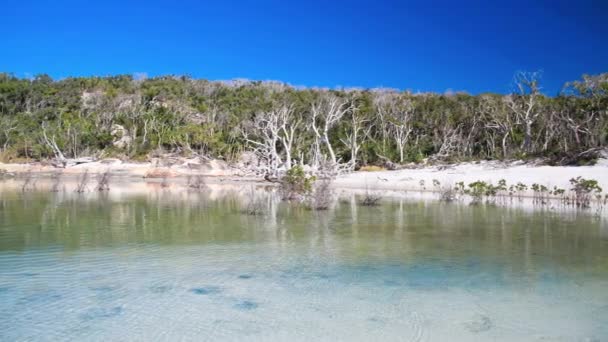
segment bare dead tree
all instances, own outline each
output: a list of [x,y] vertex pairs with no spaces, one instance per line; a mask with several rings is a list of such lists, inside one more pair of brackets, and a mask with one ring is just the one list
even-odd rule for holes
[[296,116],[293,106],[289,105],[284,105],[277,112],[280,131],[279,133],[279,137],[284,149],[286,169],[290,169],[292,166],[292,150],[297,131],[300,127],[302,123],[302,118]]
[[350,149],[351,155],[350,161],[346,164],[345,169],[349,171],[354,170],[357,162],[357,156],[362,144],[363,140],[367,138],[373,126],[372,124],[368,124],[370,120],[366,118],[361,114],[356,106],[353,107],[350,113],[351,119],[351,125],[350,130],[345,133],[345,139],[341,139],[342,143]]
[[341,119],[344,115],[353,110],[353,103],[347,99],[343,99],[331,94],[323,94],[320,99],[312,104],[311,113],[311,127],[314,133],[315,141],[314,147],[316,150],[314,153],[315,155],[313,167],[318,168],[322,156],[321,145],[324,145],[329,155],[329,161],[334,168],[337,167],[338,161],[330,140],[329,133],[330,129],[334,127]]
[[[575,146],[582,146],[582,140],[581,136],[593,136],[592,130],[595,122],[595,118],[596,112],[591,111],[581,118],[577,118],[573,113],[566,111],[560,111],[555,113],[556,118],[562,121],[568,129],[574,138]],[[564,147],[567,149],[567,146]]]
[[578,120],[584,123],[577,125],[570,125],[570,128],[578,130],[582,127],[588,132],[582,132],[586,137],[586,145],[590,147],[600,147],[606,144],[607,136],[601,132],[605,132],[608,128],[608,106],[606,105],[608,96],[607,86],[608,82],[608,73],[596,75],[584,75],[583,80],[572,82],[566,84],[566,89],[575,94],[578,99],[582,99],[590,105],[583,107],[575,106],[577,113]]
[[34,189],[36,181],[33,176],[33,173],[31,169],[28,169],[23,175],[23,181],[21,189],[23,193],[24,192],[29,191]]
[[325,178],[320,180],[315,183],[314,191],[308,200],[308,205],[310,209],[317,210],[328,210],[333,202],[334,196],[333,191],[331,187],[333,180],[330,178]]
[[266,210],[264,201],[260,200],[257,195],[254,188],[252,186],[246,194],[247,200],[247,204],[243,212],[248,215],[257,216],[265,214]]
[[362,206],[375,206],[379,205],[381,199],[380,195],[374,192],[370,192],[369,189],[366,189],[366,192],[361,203]]
[[[404,163],[404,151],[413,130],[412,120],[415,108],[412,101],[409,97],[409,94],[400,94],[396,92],[386,92],[378,95],[374,100],[374,104],[380,119],[382,136],[384,142],[389,136],[395,143],[399,150],[400,158],[399,162]],[[382,150],[386,150],[385,145]]]
[[487,95],[482,95],[480,98],[480,112],[486,117],[485,124],[485,131],[488,137],[488,140],[492,145],[490,149],[494,155],[495,148],[495,141],[494,136],[495,134],[500,141],[503,158],[507,158],[509,154],[508,140],[513,130],[513,121],[508,111],[504,110],[504,103],[501,99]]
[[245,140],[254,147],[254,152],[259,155],[262,159],[266,161],[267,165],[266,173],[276,176],[279,167],[282,163],[282,159],[277,149],[277,144],[280,139],[279,133],[281,129],[280,117],[278,111],[261,112],[256,115],[250,127],[241,128],[241,132]]
[[461,135],[461,126],[457,126],[455,129],[450,127],[445,130],[445,134],[442,138],[440,147],[437,153],[433,157],[437,159],[442,159],[447,158],[455,154],[455,153],[460,147]]
[[[266,175],[276,177],[280,166],[283,165],[288,169],[292,168],[293,162],[292,153],[297,136],[297,133],[302,123],[302,119],[295,114],[294,106],[288,105],[281,105],[269,111],[258,113],[255,117],[252,124],[248,126],[241,127],[241,133],[247,142],[254,148],[254,152],[263,160],[266,161]],[[278,148],[279,143],[282,147],[282,151]]]
[[56,171],[58,172],[54,172],[51,177],[52,181],[52,183],[50,191],[53,192],[58,192],[61,184],[61,181],[62,171]]
[[522,124],[524,128],[524,139],[521,148],[526,152],[533,152],[532,140],[533,138],[533,126],[537,119],[541,113],[538,109],[541,94],[540,91],[540,72],[518,72],[514,77],[514,82],[518,93],[508,95],[505,98],[506,103],[516,116],[517,120],[516,124]]
[[47,135],[46,129],[47,127],[46,123],[43,123],[42,126],[43,140],[46,145],[52,150],[55,156],[64,167],[67,163],[67,160],[62,152],[58,146],[55,139],[55,137],[53,134],[50,139]]
[[460,141],[458,151],[459,157],[465,156],[466,157],[472,157],[473,155],[477,139],[483,127],[483,121],[482,123],[483,115],[476,111],[479,109],[468,102],[464,102],[460,104],[462,111],[473,114],[466,117],[463,126],[466,127],[466,130],[463,129],[460,134]]
[[391,99],[398,95],[397,91],[389,89],[375,89],[374,92],[373,102],[375,110],[377,115],[376,120],[377,121],[376,126],[382,143],[381,146],[381,154],[387,154],[387,142],[389,134],[389,113],[388,109],[391,107],[386,106],[386,102],[391,103]]
[[88,190],[87,185],[89,178],[89,176],[88,169],[84,169],[86,170],[78,177],[77,185],[75,191],[78,193],[82,193]]
[[207,188],[206,183],[204,177],[201,175],[189,175],[187,181],[187,187],[190,189],[197,191],[201,191]]
[[98,175],[98,178],[96,188],[97,191],[101,192],[110,190],[110,186],[109,185],[111,175],[109,169],[105,171]]

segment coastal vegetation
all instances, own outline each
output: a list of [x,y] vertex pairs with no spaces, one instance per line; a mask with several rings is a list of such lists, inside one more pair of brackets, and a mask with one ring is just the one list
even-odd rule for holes
[[[390,169],[406,163],[416,163],[423,160],[448,162],[487,159],[524,159],[540,157],[553,164],[585,164],[593,162],[599,150],[605,147],[608,139],[608,74],[585,76],[580,80],[566,83],[558,96],[548,96],[542,92],[540,73],[520,72],[514,78],[514,92],[508,94],[418,93],[388,89],[326,89],[294,87],[283,83],[239,80],[225,82],[201,80],[183,76],[137,78],[127,75],[103,77],[72,77],[56,81],[43,74],[28,79],[0,73],[0,162],[15,162],[49,160],[61,167],[73,159],[113,157],[137,161],[142,161],[163,153],[203,156],[231,161],[237,161],[244,152],[254,153],[258,167],[273,178],[297,165],[336,174],[370,164]],[[470,190],[476,195],[484,189],[474,187]]]

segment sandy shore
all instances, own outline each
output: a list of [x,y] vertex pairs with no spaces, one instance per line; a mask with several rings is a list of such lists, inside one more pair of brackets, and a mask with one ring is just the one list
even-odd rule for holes
[[65,175],[77,175],[86,172],[93,174],[102,173],[108,171],[114,176],[141,177],[149,177],[158,172],[167,172],[169,177],[192,174],[200,174],[208,176],[241,176],[237,169],[229,167],[225,162],[214,160],[209,161],[205,163],[185,163],[168,166],[155,162],[146,162],[142,163],[130,162],[126,162],[116,159],[106,159],[98,161],[89,162],[63,168],[58,168],[41,163],[25,164],[10,164],[0,163],[0,169],[15,174],[30,172],[37,174],[52,174],[57,172],[61,172]]
[[[446,166],[433,166],[393,171],[363,172],[355,172],[339,176],[334,183],[335,188],[406,191],[436,191],[461,181],[467,184],[478,180],[496,184],[503,178],[509,185],[520,182],[529,186],[535,183],[544,185],[551,189],[556,186],[567,190],[571,188],[569,180],[579,176],[584,178],[597,180],[604,191],[608,192],[608,159],[600,159],[596,165],[590,166],[539,166],[517,162],[507,164],[493,161],[455,164]],[[119,160],[102,160],[59,169],[48,165],[36,164],[0,164],[0,169],[15,174],[30,172],[41,177],[61,171],[64,176],[76,176],[86,171],[93,174],[109,171],[113,177],[128,178],[163,178],[159,175],[166,174],[171,180],[180,181],[188,175],[199,174],[208,177],[208,181],[214,183],[223,182],[232,183],[249,182],[253,183],[264,182],[261,177],[245,173],[220,161],[210,161],[203,164],[189,165],[160,166],[156,163],[143,163],[123,162]]]
[[[434,191],[446,186],[453,186],[458,182],[470,183],[476,181],[484,181],[496,185],[502,179],[506,180],[507,186],[521,182],[529,187],[535,183],[544,185],[551,189],[555,186],[567,190],[571,188],[570,179],[580,176],[586,179],[596,179],[604,190],[608,190],[608,159],[600,159],[596,165],[590,166],[538,166],[516,162],[508,164],[497,162],[464,163],[447,166],[431,167],[393,171],[365,172],[356,172],[339,177],[334,184],[338,187],[355,188],[366,188],[378,190],[408,190],[417,191],[421,190]],[[435,181],[439,182],[439,186],[434,185]]]

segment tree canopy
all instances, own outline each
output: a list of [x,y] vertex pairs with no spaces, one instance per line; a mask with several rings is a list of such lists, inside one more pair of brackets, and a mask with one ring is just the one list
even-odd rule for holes
[[186,153],[195,152],[218,158],[235,159],[244,151],[253,151],[268,164],[269,169],[298,162],[315,166],[325,163],[346,165],[350,168],[369,163],[396,163],[417,162],[425,158],[451,161],[462,160],[568,156],[604,147],[608,138],[608,74],[584,75],[582,79],[565,84],[562,93],[555,97],[547,97],[540,92],[540,79],[537,73],[518,73],[513,94],[454,94],[416,93],[386,89],[301,89],[277,82],[244,81],[216,82],[181,76],[164,76],[140,80],[128,75],[104,77],[77,77],[55,80],[45,74],[25,80],[4,72],[0,77],[0,158],[4,161],[39,160],[50,158],[75,158],[83,156],[116,156],[140,160],[157,150]]

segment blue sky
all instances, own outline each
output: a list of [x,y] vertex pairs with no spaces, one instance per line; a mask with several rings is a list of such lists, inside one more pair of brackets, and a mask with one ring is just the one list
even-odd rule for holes
[[260,0],[256,1],[62,1],[0,0],[0,70],[22,76],[45,73],[57,78],[69,76],[104,75],[143,72],[149,75],[184,74],[199,78],[216,79],[246,78],[260,80],[280,80],[294,85],[333,87],[337,86],[386,87],[424,91],[464,90],[474,93],[488,91],[504,93],[510,91],[512,76],[516,70],[543,70],[543,90],[552,96],[564,82],[577,79],[584,73],[608,72],[608,1],[446,1],[317,1]]

